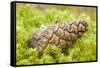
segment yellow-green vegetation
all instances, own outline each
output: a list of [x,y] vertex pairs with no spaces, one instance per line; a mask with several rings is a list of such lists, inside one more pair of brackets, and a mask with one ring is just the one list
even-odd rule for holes
[[[57,63],[71,62],[75,62],[90,61],[95,61],[96,59],[96,17],[96,9],[94,8],[85,7],[81,7],[63,6],[54,6],[42,5],[36,6],[38,5],[21,4],[17,4],[16,9],[16,42],[16,61],[17,65],[22,65],[39,64]],[[26,42],[30,36],[31,36],[33,32],[37,31],[38,29],[42,27],[46,27],[52,24],[56,21],[64,22],[71,21],[77,18],[81,18],[85,19],[88,23],[88,31],[79,39],[76,42],[73,46],[72,48],[69,48],[64,51],[66,52],[61,52],[63,51],[59,48],[53,45],[51,45],[49,44],[47,48],[44,51],[43,55],[39,57],[39,55],[37,51],[35,49],[31,48],[28,47]]]

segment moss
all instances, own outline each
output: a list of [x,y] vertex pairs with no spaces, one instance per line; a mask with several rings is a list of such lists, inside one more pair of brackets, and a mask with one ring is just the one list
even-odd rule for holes
[[[62,11],[61,8],[57,7],[49,7],[44,10],[41,10],[37,8],[34,6],[27,4],[17,4],[17,14],[16,12],[17,17],[16,22],[17,20],[16,27],[17,25],[16,30],[16,55],[17,65],[21,65],[34,64],[41,64],[52,63],[56,63],[73,62],[88,61],[92,61],[96,60],[96,25],[95,16],[94,16],[95,12],[92,13],[92,10],[90,16],[86,10],[85,10],[79,13],[74,13],[74,10],[70,9],[69,11],[69,8],[73,8],[73,7],[68,7],[68,9],[65,7],[64,6]],[[78,40],[76,42],[73,46],[72,48],[68,48],[63,54],[63,51],[59,48],[53,45],[48,45],[48,46],[44,51],[43,55],[40,58],[39,55],[35,49],[31,48],[28,47],[26,42],[30,35],[41,27],[45,27],[49,25],[54,23],[56,20],[65,22],[66,21],[71,21],[73,19],[79,18],[77,17],[81,18],[85,18],[83,19],[87,20],[89,27],[88,26],[88,31]],[[92,9],[87,7],[90,11]],[[77,12],[79,10],[78,8]],[[74,8],[75,9],[75,6]],[[93,18],[94,17],[94,20]]]

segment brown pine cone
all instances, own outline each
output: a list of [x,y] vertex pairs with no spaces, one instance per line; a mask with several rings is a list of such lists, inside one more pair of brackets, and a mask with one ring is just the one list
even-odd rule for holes
[[45,48],[46,48],[48,44],[53,44],[57,46],[58,47],[63,48],[61,49],[66,48],[67,48],[71,46],[72,46],[73,42],[74,42],[83,35],[83,33],[87,31],[87,26],[89,25],[85,22],[87,21],[85,21],[81,19],[82,20],[78,20],[74,21],[70,24],[64,24],[66,23],[60,24],[56,24],[52,25],[47,28],[43,28],[39,30],[36,32],[34,32],[31,38],[29,38],[28,42],[28,46],[35,48],[36,48],[39,53],[42,53]]

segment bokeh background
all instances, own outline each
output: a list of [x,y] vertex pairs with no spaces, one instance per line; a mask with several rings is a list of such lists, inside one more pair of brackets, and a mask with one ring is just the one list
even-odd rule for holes
[[[88,7],[72,6],[54,5],[36,4],[18,3],[16,5],[16,64],[18,65],[22,65],[39,64],[57,63],[75,62],[93,61],[96,61],[96,8],[94,7]],[[43,27],[47,27],[52,24],[56,22],[54,21],[67,22],[71,21],[73,20],[78,18],[82,18],[85,19],[88,23],[88,30],[81,38],[77,40],[73,47],[71,48],[65,49],[67,50],[63,53],[61,49],[55,46],[49,45],[48,46],[44,51],[43,55],[42,55],[40,59],[39,55],[35,49],[31,48],[28,47],[26,42],[31,35],[40,28]]]

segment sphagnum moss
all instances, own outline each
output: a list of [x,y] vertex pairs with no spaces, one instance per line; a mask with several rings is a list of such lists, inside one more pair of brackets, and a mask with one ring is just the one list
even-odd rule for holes
[[[71,9],[68,9],[64,7],[63,10],[60,8],[53,7],[51,8],[46,8],[46,12],[44,9],[43,11],[31,5],[24,5],[26,4],[21,5],[17,4],[16,9],[16,61],[17,65],[21,65],[34,64],[38,64],[51,63],[55,63],[72,62],[88,61],[92,61],[96,60],[96,23],[94,13],[95,15],[95,13],[91,11],[91,13],[85,10],[79,13],[75,13],[71,6]],[[70,21],[77,18],[77,17],[82,18],[87,21],[88,25],[88,30],[81,38],[76,41],[72,48],[69,48],[63,53],[61,49],[58,47],[51,45],[47,47],[44,51],[44,52],[40,59],[38,52],[37,53],[36,49],[30,48],[27,46],[27,40],[31,35],[31,34],[35,32],[41,27],[43,27],[47,26],[54,24],[53,22],[56,20],[62,21],[67,23],[65,24],[69,24],[65,21]],[[79,10],[78,7],[75,11],[77,11]],[[90,10],[92,9],[90,8],[89,8]],[[75,10],[75,7],[74,8]],[[89,15],[90,14],[92,15]]]

